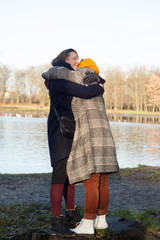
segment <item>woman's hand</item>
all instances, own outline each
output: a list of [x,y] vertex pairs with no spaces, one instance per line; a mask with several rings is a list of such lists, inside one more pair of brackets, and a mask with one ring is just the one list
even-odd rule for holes
[[84,73],[87,75],[83,78],[83,83],[89,85],[93,83],[94,82],[98,82],[99,79],[97,74],[89,72]]

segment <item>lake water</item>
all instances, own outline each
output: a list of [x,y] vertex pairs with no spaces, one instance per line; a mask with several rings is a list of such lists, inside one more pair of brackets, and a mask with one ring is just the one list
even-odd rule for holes
[[[47,118],[25,117],[19,117],[18,115],[13,117],[5,116],[0,116],[0,173],[44,173],[51,172],[47,138]],[[114,123],[111,118],[110,124],[115,141],[116,142],[117,156],[120,168],[135,167],[140,164],[152,166],[160,166],[160,124],[151,124],[132,122],[128,122],[124,118],[122,123],[119,118],[117,122],[115,122]]]

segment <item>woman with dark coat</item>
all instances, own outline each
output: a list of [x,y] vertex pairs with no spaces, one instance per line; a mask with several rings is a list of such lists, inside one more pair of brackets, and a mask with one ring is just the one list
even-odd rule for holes
[[[45,83],[49,90],[50,100],[50,111],[48,119],[48,139],[51,162],[51,166],[53,167],[52,179],[51,182],[50,197],[52,210],[51,227],[52,233],[56,235],[70,236],[74,236],[73,232],[72,232],[66,228],[66,220],[68,220],[71,224],[75,217],[77,217],[77,223],[80,219],[80,215],[78,218],[78,212],[74,205],[74,185],[69,183],[67,175],[66,166],[69,155],[71,150],[73,138],[68,138],[62,135],[60,131],[58,119],[55,113],[55,107],[59,116],[65,116],[70,119],[74,119],[71,107],[71,103],[73,96],[85,99],[90,99],[104,92],[103,86],[100,84],[96,84],[88,86],[83,85],[61,79],[58,79],[53,81],[46,81]],[[72,71],[77,70],[79,63],[78,55],[75,50],[71,49],[67,49],[62,52],[52,61],[52,65],[55,66],[64,67]],[[66,217],[61,216],[61,209],[62,197],[63,195],[65,200],[66,206]],[[46,79],[44,72],[41,76]],[[69,228],[74,227],[70,225]]]

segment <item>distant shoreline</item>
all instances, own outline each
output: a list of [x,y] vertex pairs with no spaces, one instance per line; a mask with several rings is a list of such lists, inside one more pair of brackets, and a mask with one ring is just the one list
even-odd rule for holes
[[1,110],[10,109],[15,110],[19,110],[26,111],[24,110],[31,111],[37,111],[48,110],[49,112],[49,107],[45,107],[40,105],[1,105],[0,103],[0,108]]
[[[0,110],[12,109],[13,110],[30,111],[48,111],[49,113],[49,106],[45,107],[40,105],[5,105],[0,104]],[[140,112],[129,110],[117,110],[117,111],[106,109],[107,114],[117,115],[121,115],[136,116],[134,115],[148,117],[150,116],[152,117],[154,116],[160,118],[160,112],[152,112],[138,111]]]

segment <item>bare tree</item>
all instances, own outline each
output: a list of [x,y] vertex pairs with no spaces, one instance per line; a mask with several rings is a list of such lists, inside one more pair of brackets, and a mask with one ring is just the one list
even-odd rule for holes
[[105,75],[106,82],[105,87],[105,98],[106,106],[111,109],[114,108],[115,111],[123,108],[124,98],[124,75],[122,71],[117,67],[113,68],[110,68],[106,70]]
[[160,107],[160,77],[155,74],[154,74],[152,75],[151,75],[147,84],[146,83],[146,88],[147,94],[149,98],[149,103],[151,103],[153,107],[153,111],[155,111],[156,106],[157,107],[159,111]]
[[7,87],[7,80],[8,80],[10,76],[10,72],[11,72],[9,68],[6,66],[0,66],[0,97],[3,99],[4,98]]
[[132,105],[133,109],[137,111],[141,110],[142,111],[146,105],[146,90],[145,92],[146,83],[148,79],[148,73],[146,67],[136,67],[134,68],[129,70],[128,75],[126,82],[126,86],[128,95],[128,99],[130,99],[130,103],[128,104]]
[[44,71],[48,70],[49,66],[50,65],[41,65],[43,66],[39,66],[35,67],[31,66],[26,70],[26,74],[27,86],[29,97],[29,104],[36,103],[34,102],[41,104],[42,106],[47,105],[49,104],[49,100],[48,91],[45,86],[44,84],[44,80],[42,79],[41,75]]
[[25,94],[26,79],[26,75],[25,71],[21,70],[17,70],[16,72],[15,70],[15,81],[14,86],[17,102],[18,105],[20,102],[20,96],[24,94]]
[[35,96],[36,95],[38,94],[37,81],[38,76],[37,71],[37,67],[31,66],[26,70],[26,78],[27,84],[26,88],[27,86],[27,90],[29,98],[29,99],[28,103],[31,104],[32,104],[32,100]]
[[48,70],[51,67],[48,63],[47,65],[39,66],[37,69],[38,76],[37,81],[38,91],[39,99],[41,106],[45,106],[49,105],[49,97],[48,90],[45,85],[44,83],[44,79],[41,76],[44,71]]
[[143,111],[147,111],[147,97],[146,88],[146,84],[149,78],[149,71],[146,66],[144,66],[142,67],[139,68],[138,76],[139,74],[140,84],[139,82],[141,90],[140,93],[140,110]]

